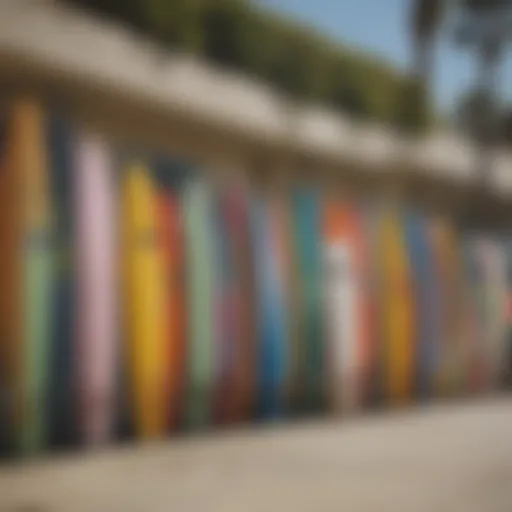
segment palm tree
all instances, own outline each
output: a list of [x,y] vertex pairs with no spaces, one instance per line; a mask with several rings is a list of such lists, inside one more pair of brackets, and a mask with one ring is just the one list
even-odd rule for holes
[[432,68],[434,40],[446,7],[447,0],[413,0],[412,9],[411,29],[412,33],[413,57],[414,75],[427,87],[430,80]]
[[445,4],[450,0],[412,0],[410,25],[411,35],[411,45],[413,50],[410,80],[406,81],[397,104],[397,123],[404,131],[404,135],[416,134],[421,133],[428,124],[429,100],[429,84],[432,71],[433,50],[435,36],[444,12]]
[[[492,153],[493,121],[493,112],[490,107],[495,99],[494,79],[502,48],[506,41],[508,34],[504,32],[501,22],[506,14],[512,12],[512,0],[412,0],[412,14],[411,25],[413,53],[414,78],[427,95],[432,72],[433,48],[437,31],[448,7],[453,7],[457,11],[459,22],[457,37],[459,43],[474,47],[480,60],[479,85],[478,91],[480,106],[472,114],[471,122],[477,142],[480,147],[479,166],[480,187],[486,184],[490,163],[489,157]],[[479,219],[483,214],[479,209],[478,187],[474,189],[477,196],[474,201],[469,202],[469,215]],[[479,20],[484,22],[479,28]],[[480,30],[487,24],[486,30]],[[491,21],[496,25],[489,25]]]

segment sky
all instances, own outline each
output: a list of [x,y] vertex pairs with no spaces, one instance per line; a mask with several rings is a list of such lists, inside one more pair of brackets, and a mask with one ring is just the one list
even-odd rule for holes
[[[256,0],[259,4],[314,27],[332,39],[341,41],[378,55],[398,66],[405,69],[409,63],[408,30],[407,26],[410,0]],[[435,70],[433,81],[434,96],[437,104],[442,110],[448,111],[452,109],[460,93],[470,88],[475,84],[476,72],[475,60],[469,51],[457,48],[449,36],[450,30],[446,27],[436,49]],[[512,101],[512,55],[510,49],[505,56],[499,78],[500,92],[507,101]]]

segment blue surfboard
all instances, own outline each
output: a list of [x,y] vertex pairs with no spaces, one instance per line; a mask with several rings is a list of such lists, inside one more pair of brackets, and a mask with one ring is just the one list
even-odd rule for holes
[[276,253],[272,245],[269,212],[264,202],[259,199],[254,199],[252,203],[252,231],[255,262],[258,347],[257,351],[258,411],[261,419],[275,419],[283,416],[285,404],[285,361],[286,331],[282,290],[279,289],[278,283]]
[[427,400],[431,393],[431,381],[435,366],[437,354],[436,347],[441,333],[439,303],[438,298],[439,294],[434,267],[434,263],[428,236],[425,220],[417,213],[409,213],[405,218],[405,229],[413,286],[413,291],[415,303],[415,316],[416,320],[415,339],[415,382],[416,394],[420,400]]

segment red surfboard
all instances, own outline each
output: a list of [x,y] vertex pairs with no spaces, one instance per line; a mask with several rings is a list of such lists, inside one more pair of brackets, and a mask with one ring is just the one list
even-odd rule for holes
[[174,429],[180,421],[181,400],[183,389],[185,361],[185,315],[184,292],[184,265],[183,236],[181,220],[181,212],[179,199],[169,190],[160,190],[158,202],[158,231],[159,241],[163,256],[166,287],[165,309],[167,313],[166,333],[168,366],[167,370],[165,388],[169,429]]
[[219,226],[222,232],[223,254],[222,263],[230,268],[228,274],[224,273],[224,278],[222,284],[222,296],[223,354],[223,379],[220,385],[216,403],[218,420],[222,423],[230,423],[242,421],[249,418],[252,413],[255,383],[255,340],[254,307],[254,284],[253,265],[250,246],[247,196],[242,186],[237,184],[224,186],[218,196]]

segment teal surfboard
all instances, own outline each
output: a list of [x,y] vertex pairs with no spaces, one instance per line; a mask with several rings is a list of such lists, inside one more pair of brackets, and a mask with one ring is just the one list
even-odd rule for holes
[[258,411],[261,419],[276,419],[282,417],[285,409],[286,383],[285,351],[287,342],[286,337],[286,325],[283,290],[281,284],[282,277],[279,272],[278,253],[269,206],[264,199],[258,197],[253,200],[252,215],[252,227],[254,244],[257,303],[257,317],[258,347],[257,351],[258,371]]
[[299,369],[301,386],[300,395],[300,409],[305,413],[312,413],[321,411],[325,407],[326,391],[323,302],[322,284],[321,233],[319,210],[319,201],[314,192],[296,191],[292,199],[293,217],[292,235],[294,243],[294,253],[297,260],[298,274],[299,309],[300,355]]

